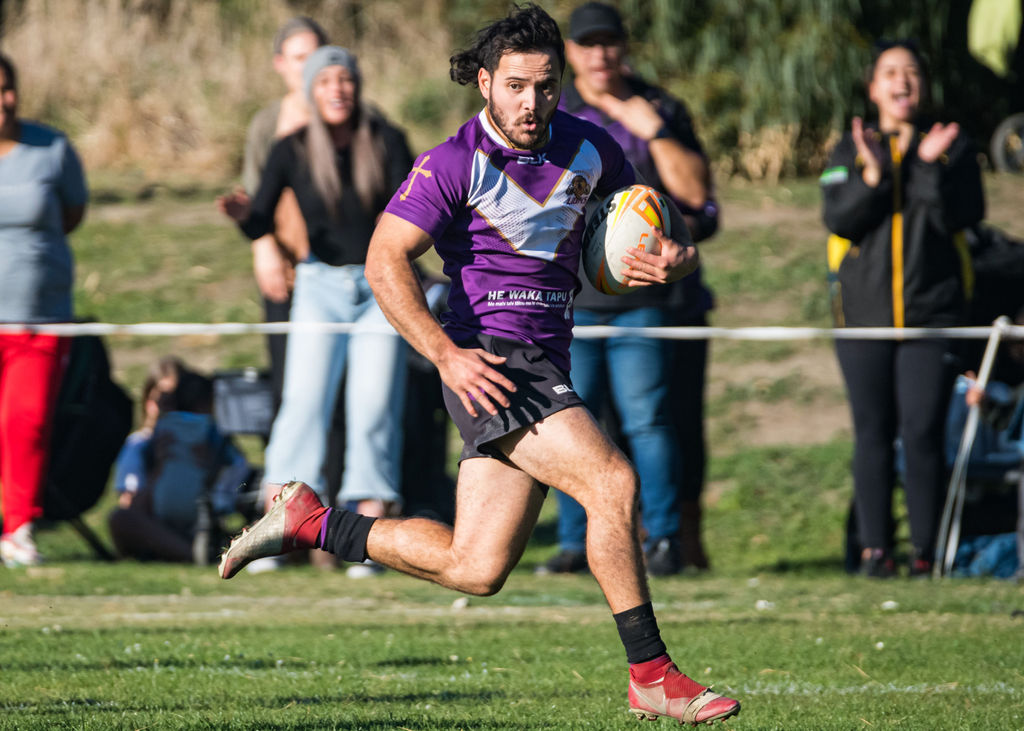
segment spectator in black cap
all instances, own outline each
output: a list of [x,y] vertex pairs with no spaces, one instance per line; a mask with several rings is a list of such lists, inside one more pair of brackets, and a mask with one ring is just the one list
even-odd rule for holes
[[[605,340],[575,339],[572,345],[573,382],[579,394],[598,415],[609,400],[641,477],[641,496],[648,572],[657,575],[675,574],[687,565],[706,570],[709,564],[701,540],[701,495],[705,462],[703,404],[707,340],[672,341],[637,338],[612,338]],[[571,12],[566,54],[574,79],[563,87],[562,108],[607,128],[647,183],[671,196],[684,214],[695,242],[707,239],[717,229],[717,214],[707,162],[684,103],[626,71],[627,33],[618,10],[600,2],[588,2]],[[704,325],[713,300],[698,271],[676,284],[622,297],[602,296],[586,280],[574,306],[575,323],[582,325],[656,326]],[[578,571],[587,568],[583,547],[587,518],[578,504],[559,493],[559,553],[541,569],[548,572]]]

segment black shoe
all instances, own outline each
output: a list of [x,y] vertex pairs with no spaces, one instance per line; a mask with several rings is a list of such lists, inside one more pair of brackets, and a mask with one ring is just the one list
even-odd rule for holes
[[860,569],[860,573],[864,576],[871,578],[893,578],[896,574],[895,562],[890,554],[882,549],[871,549],[870,555],[866,557],[862,557]]
[[546,562],[536,567],[535,573],[541,575],[567,573],[581,573],[589,570],[585,552],[581,551],[567,550],[562,550]]
[[674,575],[680,573],[682,565],[679,541],[668,538],[662,538],[655,543],[646,555],[647,570],[649,574],[660,577]]
[[699,500],[681,503],[681,524],[679,533],[680,547],[680,559],[681,567],[691,567],[699,571],[707,571],[711,567],[702,543],[702,510]]

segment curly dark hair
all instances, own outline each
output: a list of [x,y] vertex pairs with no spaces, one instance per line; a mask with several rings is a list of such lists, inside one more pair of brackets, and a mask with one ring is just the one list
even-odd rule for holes
[[554,52],[559,62],[559,75],[565,69],[564,44],[557,23],[545,10],[532,3],[523,6],[515,5],[509,15],[478,30],[471,46],[454,54],[450,59],[450,75],[452,80],[462,85],[476,85],[479,69],[483,68],[493,75],[503,55],[510,52],[517,53],[544,51]]

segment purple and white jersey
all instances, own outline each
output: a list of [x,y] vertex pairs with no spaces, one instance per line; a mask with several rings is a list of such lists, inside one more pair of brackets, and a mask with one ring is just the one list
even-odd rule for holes
[[510,149],[483,111],[463,125],[455,136],[422,155],[385,210],[417,226],[432,237],[452,286],[448,298],[450,310],[443,317],[445,330],[457,343],[479,332],[522,341],[541,347],[556,366],[568,371],[572,322],[572,300],[579,287],[578,273],[585,206],[591,195],[601,197],[634,182],[634,171],[617,143],[600,127],[558,110],[550,123],[548,144],[538,151]]

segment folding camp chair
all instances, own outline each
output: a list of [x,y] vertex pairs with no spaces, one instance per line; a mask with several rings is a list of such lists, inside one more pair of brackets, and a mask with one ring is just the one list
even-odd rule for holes
[[[1021,423],[1024,418],[1024,401],[1018,403],[1008,426],[997,433],[987,427],[980,429],[980,406],[967,407],[964,399],[970,385],[962,376],[957,382],[947,427],[947,434],[959,424],[963,426],[953,464],[952,473],[939,529],[933,573],[937,577],[950,574],[959,543],[968,478],[987,479],[1005,479],[1010,474],[1018,470],[1024,457],[1024,444],[1021,433]],[[983,390],[987,385],[1002,334],[1011,325],[1009,318],[1001,317],[995,321],[984,355],[976,383]]]

